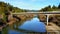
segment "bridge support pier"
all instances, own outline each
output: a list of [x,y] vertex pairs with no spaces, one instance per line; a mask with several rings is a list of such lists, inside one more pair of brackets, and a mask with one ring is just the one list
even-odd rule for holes
[[47,25],[48,27],[48,23],[49,19],[48,20],[49,16],[47,13]]
[[49,16],[53,14],[46,14],[47,16],[47,25],[48,27]]

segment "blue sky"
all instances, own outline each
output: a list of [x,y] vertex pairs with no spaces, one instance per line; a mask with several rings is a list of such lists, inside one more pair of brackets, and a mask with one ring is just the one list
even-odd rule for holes
[[53,5],[57,6],[60,2],[60,0],[0,0],[1,1],[5,1],[3,2],[9,3],[14,6],[17,7],[22,8],[20,9],[24,9],[35,10],[40,10],[40,9],[45,7],[49,5],[53,6]]

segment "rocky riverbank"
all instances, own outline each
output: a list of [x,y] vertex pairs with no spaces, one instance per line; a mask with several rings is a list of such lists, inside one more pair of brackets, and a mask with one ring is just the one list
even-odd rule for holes
[[[50,15],[49,18],[49,22],[51,22],[55,24],[60,27],[60,14],[52,14],[54,15]],[[41,16],[41,14],[37,17],[41,20],[39,21],[46,22],[47,18],[46,15],[42,14]]]
[[[54,23],[60,27],[60,14],[53,14],[55,15],[50,15],[49,18],[49,22],[50,22]],[[34,14],[26,14],[24,15],[15,15],[18,17],[22,20],[26,20],[30,18],[33,18],[34,16]],[[38,16],[39,20],[43,22],[47,22],[47,16],[43,14],[38,14]],[[17,20],[11,16],[8,17],[10,17],[9,20],[11,20],[14,19],[12,20]],[[12,19],[11,19],[11,18],[12,18]]]
[[50,15],[49,18],[49,22],[53,22],[54,23],[60,27],[60,14],[56,15],[58,14],[54,15]]

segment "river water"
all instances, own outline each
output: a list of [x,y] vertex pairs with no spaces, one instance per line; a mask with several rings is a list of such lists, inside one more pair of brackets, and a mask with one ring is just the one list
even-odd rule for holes
[[44,23],[43,22],[39,22],[41,21],[36,17],[34,17],[34,18],[23,21],[22,21],[12,24],[11,25],[4,28],[3,27],[2,34],[24,34],[35,33],[36,32],[37,33],[42,32],[46,32],[46,28]]

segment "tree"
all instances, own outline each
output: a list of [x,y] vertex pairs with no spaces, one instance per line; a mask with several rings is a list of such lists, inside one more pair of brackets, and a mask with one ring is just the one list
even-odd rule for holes
[[42,9],[42,11],[52,11],[51,6],[50,5]]
[[58,9],[60,9],[60,4],[59,2]]
[[57,8],[54,4],[52,8],[53,9],[57,9]]
[[51,8],[50,4],[47,8]]

